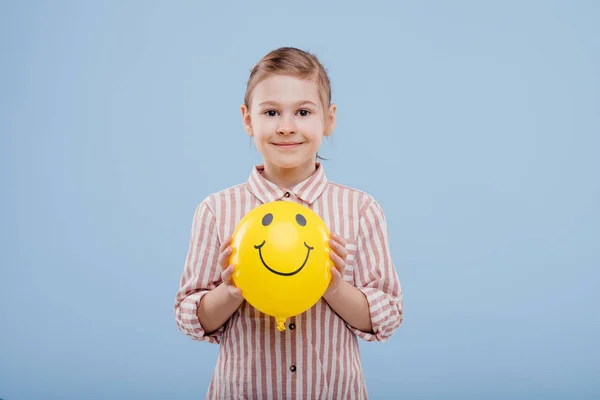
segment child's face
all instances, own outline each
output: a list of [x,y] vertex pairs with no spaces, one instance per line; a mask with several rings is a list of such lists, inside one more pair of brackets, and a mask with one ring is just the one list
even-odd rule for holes
[[290,76],[272,75],[256,85],[252,92],[250,111],[243,105],[242,110],[245,128],[249,135],[254,137],[257,148],[262,155],[266,164],[285,169],[308,167],[314,168],[315,158],[321,144],[323,136],[329,136],[335,125],[335,106],[331,106],[329,110],[324,110],[321,102],[317,83],[311,80],[304,80]]

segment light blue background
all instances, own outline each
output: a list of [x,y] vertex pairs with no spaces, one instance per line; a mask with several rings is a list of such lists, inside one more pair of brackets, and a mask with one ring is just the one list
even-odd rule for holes
[[232,2],[150,2],[4,1],[0,3],[0,203],[0,399],[203,399],[214,367],[218,346],[193,342],[176,329],[172,307],[183,266],[195,205],[210,193],[244,181],[259,158],[243,130],[239,110],[250,68],[271,49],[289,45],[316,52],[330,73],[338,115],[337,129],[321,150],[329,179],[367,191],[381,203],[388,217],[391,245],[405,293],[405,323],[387,344],[361,344],[366,377],[372,398],[505,399],[600,398],[600,269],[600,7],[597,1],[511,1],[507,2],[447,1],[348,4],[344,2],[251,2],[243,7]]

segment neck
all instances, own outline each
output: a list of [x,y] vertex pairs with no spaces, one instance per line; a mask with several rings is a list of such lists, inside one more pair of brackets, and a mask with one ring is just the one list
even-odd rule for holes
[[290,189],[299,183],[302,182],[311,176],[316,170],[316,160],[313,159],[300,166],[289,168],[282,168],[271,164],[265,161],[263,176],[268,180],[281,187]]

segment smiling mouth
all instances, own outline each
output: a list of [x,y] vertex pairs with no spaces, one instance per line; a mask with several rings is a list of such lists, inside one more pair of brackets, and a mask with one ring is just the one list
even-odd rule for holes
[[303,143],[273,143],[274,145],[278,147],[289,148],[299,146]]
[[269,267],[263,258],[262,253],[262,248],[266,241],[262,240],[264,241],[259,245],[254,246],[259,252],[260,259],[264,266],[271,272],[278,275],[283,276],[290,276],[294,275],[298,273],[303,269],[306,264],[309,257],[310,251],[315,248],[308,246],[305,241],[303,245],[307,248],[307,252],[306,257],[304,261],[300,267],[294,271],[287,273],[277,271]]

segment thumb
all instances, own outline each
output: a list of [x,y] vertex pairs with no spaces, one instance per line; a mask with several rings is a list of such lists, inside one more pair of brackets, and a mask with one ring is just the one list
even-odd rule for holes
[[233,286],[229,286],[228,288],[229,292],[233,297],[241,299],[243,296],[242,297],[242,292],[240,288]]

